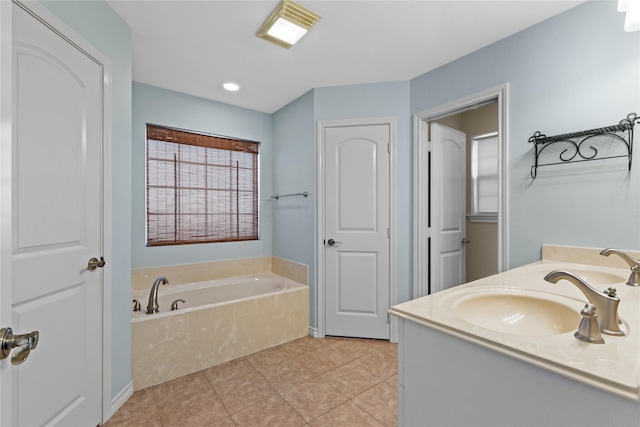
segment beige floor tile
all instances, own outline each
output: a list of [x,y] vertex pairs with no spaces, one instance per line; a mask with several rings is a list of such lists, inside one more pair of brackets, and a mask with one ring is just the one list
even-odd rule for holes
[[330,371],[321,374],[321,377],[327,381],[331,385],[347,397],[351,398],[381,382],[380,379],[355,362],[351,362]]
[[151,418],[155,416],[159,419],[152,389],[148,388],[135,392],[110,419],[105,425],[109,427],[114,426],[119,426],[128,421],[133,420],[143,420]]
[[236,427],[236,425],[231,418],[231,417],[228,416],[226,417],[207,425],[206,427]]
[[349,401],[309,422],[309,426],[316,427],[335,427],[339,426],[364,427],[380,427],[383,425],[374,418],[351,401]]
[[352,360],[360,357],[375,351],[376,346],[371,342],[375,340],[370,340],[354,338],[345,338],[327,337],[327,344],[328,347],[339,352],[349,359]]
[[189,394],[184,393],[173,401],[169,400],[159,406],[159,412],[163,427],[205,426],[219,420],[223,419],[229,415],[225,408],[213,389],[209,388],[208,390],[202,390]]
[[211,386],[203,372],[199,371],[152,387],[157,406],[160,408],[168,402],[174,402],[177,400],[186,399],[191,395],[210,390]]
[[277,391],[273,388],[261,374],[254,372],[242,377],[238,378],[214,385],[214,389],[222,401],[229,414],[233,414],[249,406],[277,395]]
[[257,370],[261,372],[279,364],[283,361],[291,358],[291,355],[280,346],[271,348],[246,356],[246,360],[250,362]]
[[283,427],[290,426],[292,427],[303,426],[306,422],[289,403],[284,400],[279,394],[275,396],[251,406],[233,415],[232,418],[237,426],[260,427],[282,426]]
[[347,398],[331,386],[326,382],[320,378],[315,378],[286,391],[281,394],[294,409],[307,421],[309,421],[327,412],[345,402]]
[[386,379],[393,375],[397,374],[397,356],[383,352],[374,352],[361,357],[355,360],[355,363],[357,363],[376,376],[381,379]]
[[111,419],[106,423],[105,422],[104,427],[163,427],[160,417],[158,413],[155,413],[143,418],[139,417],[133,418],[128,419],[121,422],[113,423]]
[[244,376],[256,371],[255,367],[245,358],[243,357],[208,368],[203,371],[211,384],[213,385],[217,384]]
[[263,372],[261,372],[267,380],[278,392],[282,392],[291,388],[299,384],[317,377],[315,373],[306,367],[299,361],[291,356],[290,359],[283,360],[280,364],[271,367]]
[[349,362],[350,361],[347,357],[336,351],[329,348],[323,348],[313,352],[305,353],[297,357],[295,357],[309,369],[320,374],[332,370]]
[[398,375],[396,374],[392,376],[385,380],[386,383],[392,387],[396,388],[397,390],[398,380]]
[[324,348],[327,343],[326,339],[308,337],[305,337],[283,344],[280,346],[296,358],[305,354],[315,352]]
[[384,382],[366,391],[351,400],[383,424],[387,426],[393,426],[397,425],[397,390]]

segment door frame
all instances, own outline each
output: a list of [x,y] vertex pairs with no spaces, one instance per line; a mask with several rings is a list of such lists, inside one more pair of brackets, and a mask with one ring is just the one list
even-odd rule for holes
[[428,224],[429,210],[430,209],[428,192],[430,187],[428,160],[429,150],[428,146],[429,122],[479,106],[497,99],[498,105],[499,163],[498,202],[499,207],[498,218],[498,272],[504,271],[508,266],[508,219],[508,170],[507,166],[508,154],[508,134],[507,119],[508,83],[413,114],[413,275],[413,299],[429,294],[428,282],[430,273],[429,264],[421,261],[429,258],[429,244],[430,232]]
[[[112,66],[109,58],[90,44],[79,34],[39,2],[30,0],[24,1],[14,0],[12,1],[0,1],[0,121],[2,125],[0,131],[0,144],[3,148],[0,158],[0,196],[2,211],[0,211],[0,226],[3,232],[0,236],[0,244],[3,248],[2,253],[11,253],[12,242],[1,238],[2,235],[13,235],[10,231],[12,223],[12,211],[3,211],[7,206],[11,206],[12,189],[4,184],[12,181],[12,162],[13,158],[12,139],[13,98],[12,87],[13,62],[12,35],[12,7],[20,7],[29,13],[63,38],[83,52],[102,68],[102,131],[101,200],[101,254],[108,261],[100,271],[102,276],[101,295],[101,317],[102,367],[100,391],[102,412],[99,416],[104,423],[112,414],[112,340],[111,336],[112,308],[112,223]],[[0,388],[0,425],[10,425],[13,411],[12,405],[5,405],[6,395],[11,393],[13,385],[9,375]],[[8,293],[2,292],[3,297],[0,301],[0,323],[3,327],[11,325],[11,289]],[[11,264],[3,258],[0,262],[0,283],[8,283],[11,279]],[[12,368],[9,363],[4,363],[0,368],[4,371]]]
[[[389,260],[389,301],[390,307],[397,303],[396,256],[397,242],[396,209],[396,161],[397,117],[381,117],[376,118],[347,119],[339,120],[319,120],[316,125],[317,133],[316,143],[317,149],[316,181],[317,187],[317,210],[316,257],[317,261],[316,282],[316,307],[317,329],[310,328],[311,335],[318,338],[325,337],[325,265],[324,246],[325,232],[324,221],[325,197],[324,193],[325,163],[324,153],[325,147],[324,130],[331,127],[378,125],[390,125],[389,196],[390,243]],[[397,322],[395,317],[389,315],[389,336],[391,342],[397,342]]]

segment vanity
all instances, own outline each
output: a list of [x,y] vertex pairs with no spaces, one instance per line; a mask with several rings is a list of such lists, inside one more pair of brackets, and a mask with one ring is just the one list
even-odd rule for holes
[[[600,249],[543,246],[541,261],[394,306],[389,312],[399,319],[398,374],[398,414],[401,426],[640,426],[640,288],[626,285],[631,270],[619,257],[599,255]],[[603,344],[598,344],[577,339],[573,336],[584,318],[580,313],[588,302],[584,293],[566,279],[551,283],[543,278],[556,269],[573,273],[599,291],[612,287],[620,301],[617,310],[621,335],[602,334]],[[639,252],[626,252],[637,260]]]

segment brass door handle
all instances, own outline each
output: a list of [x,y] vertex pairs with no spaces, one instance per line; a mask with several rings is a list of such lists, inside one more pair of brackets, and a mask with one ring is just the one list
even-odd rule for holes
[[98,268],[98,267],[103,268],[106,263],[103,257],[102,257],[98,260],[96,257],[89,259],[87,269],[91,271],[92,271]]
[[27,334],[18,335],[14,335],[12,329],[9,327],[0,329],[0,359],[7,358],[12,352],[15,349],[11,358],[11,365],[18,365],[24,362],[29,355],[31,350],[35,349],[39,340],[39,331],[34,331]]

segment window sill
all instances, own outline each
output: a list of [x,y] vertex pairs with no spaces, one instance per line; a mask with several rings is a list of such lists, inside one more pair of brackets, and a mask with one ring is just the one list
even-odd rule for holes
[[498,221],[498,217],[497,213],[480,213],[476,214],[467,214],[467,218],[468,218],[470,222],[489,223],[497,223]]

